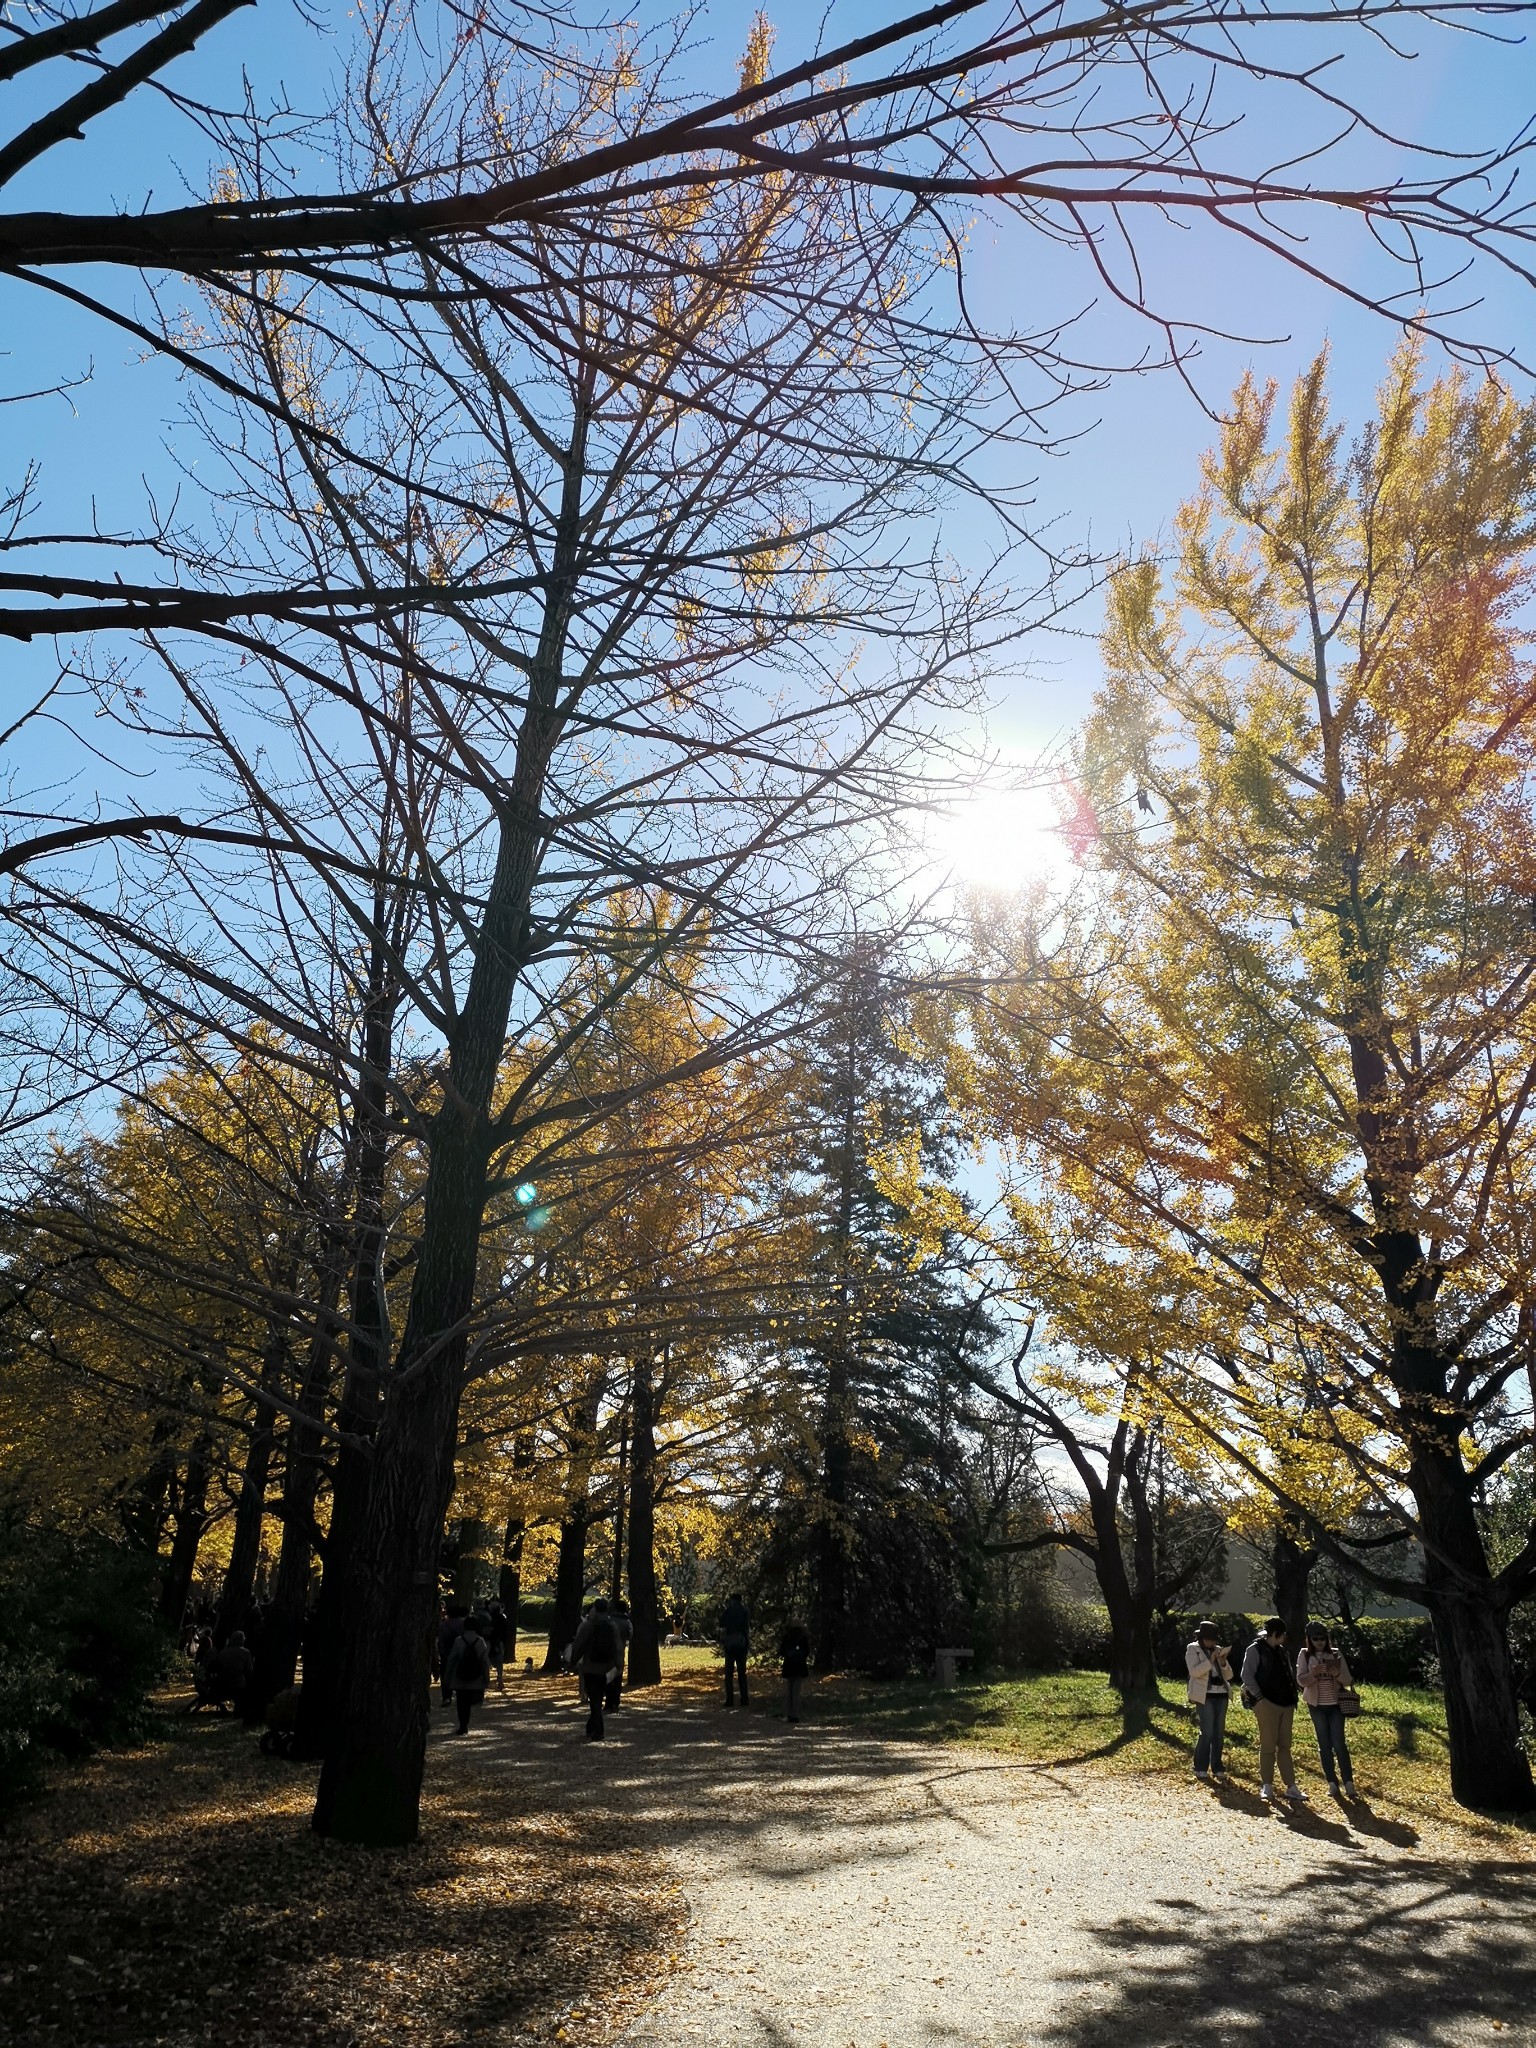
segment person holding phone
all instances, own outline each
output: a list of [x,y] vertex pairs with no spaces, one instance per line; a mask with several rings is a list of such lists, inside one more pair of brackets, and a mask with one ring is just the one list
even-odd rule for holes
[[1228,1646],[1219,1645],[1219,1632],[1214,1621],[1200,1622],[1195,1640],[1187,1646],[1188,1698],[1197,1711],[1198,1730],[1193,1762],[1196,1780],[1224,1785],[1223,1752],[1226,1720],[1233,1677]]
[[1304,1646],[1297,1656],[1296,1677],[1302,1698],[1308,1706],[1317,1739],[1322,1767],[1333,1797],[1353,1800],[1357,1797],[1340,1693],[1352,1687],[1351,1673],[1341,1652],[1332,1645],[1328,1629],[1320,1623],[1311,1623],[1306,1629]]

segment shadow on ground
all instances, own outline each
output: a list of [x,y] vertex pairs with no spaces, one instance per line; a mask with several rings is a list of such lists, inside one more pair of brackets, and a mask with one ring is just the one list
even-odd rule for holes
[[1361,1857],[1310,1871],[1291,1891],[1306,1936],[1280,1944],[1262,1921],[1232,1917],[1207,1902],[1163,1897],[1158,1906],[1186,1916],[1186,1925],[1154,1924],[1130,1914],[1094,1925],[1104,1967],[1079,1975],[1068,2012],[1044,2037],[1061,2048],[1125,2048],[1207,2038],[1246,2048],[1367,2048],[1488,2038],[1525,2042],[1536,2039],[1536,1944],[1531,1935],[1536,1869],[1489,1860],[1460,1865],[1419,1858],[1396,1863]]
[[[1406,1853],[1420,1840],[1415,1829],[1359,1803],[1274,1813],[1240,1786],[1229,1786],[1219,1802],[1191,1792],[1190,1826],[1210,1826],[1213,1856],[1231,1854],[1219,1831],[1238,1817],[1317,1844],[1311,1867],[1254,1883],[1242,1899],[1160,1896],[1155,1871],[1123,1874],[1124,1913],[1085,1920],[1094,1962],[1063,1974],[1051,2022],[1017,2038],[1041,2048],[1167,2048],[1205,2038],[1249,2048],[1393,2048],[1475,2040],[1536,2041],[1535,1865],[1486,1855],[1465,1863]],[[625,1815],[649,1854],[699,1842],[701,1829],[729,1828],[733,1859],[752,1865],[754,1837],[773,1829],[772,1873],[817,1878],[845,1860],[902,1860],[901,1830],[861,1826],[862,1802],[873,1818],[895,1780],[904,1780],[962,1830],[972,1825],[961,1805],[946,1806],[947,1780],[997,1772],[1024,1784],[1049,1772],[1054,1795],[1104,1797],[1106,1780],[1077,1781],[1059,1766],[884,1740],[847,1725],[791,1727],[668,1694],[643,1696],[611,1719],[611,1741],[584,1745],[576,1706],[562,1687],[513,1699],[487,1717],[486,1760],[565,1788],[572,1803],[608,1806]],[[1002,2048],[1001,2040],[970,2027],[963,2001],[932,2021],[924,2040]],[[795,1854],[785,1865],[783,1822],[793,1817]],[[1260,1912],[1281,1905],[1290,1924],[1283,1932]],[[1147,1732],[1133,1711],[1120,1740]],[[753,2019],[766,2048],[768,2019],[759,2011]],[[1111,1782],[1132,1800],[1134,1779]]]

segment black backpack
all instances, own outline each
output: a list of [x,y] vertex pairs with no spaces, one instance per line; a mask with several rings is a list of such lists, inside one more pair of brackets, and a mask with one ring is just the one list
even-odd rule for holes
[[619,1652],[619,1638],[617,1625],[611,1613],[592,1615],[592,1629],[587,1651],[587,1659],[593,1663],[600,1663],[610,1668],[617,1664]]
[[466,1633],[460,1636],[461,1647],[454,1675],[454,1683],[468,1691],[484,1687],[488,1681],[490,1665],[490,1654],[485,1640],[477,1634]]

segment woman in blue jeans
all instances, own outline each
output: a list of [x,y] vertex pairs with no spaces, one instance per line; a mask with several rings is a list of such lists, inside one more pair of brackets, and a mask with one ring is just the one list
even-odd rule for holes
[[1195,1640],[1187,1646],[1188,1698],[1196,1708],[1199,1730],[1194,1755],[1194,1770],[1197,1781],[1224,1784],[1223,1751],[1226,1718],[1233,1676],[1227,1647],[1219,1645],[1219,1632],[1213,1622],[1201,1622]]
[[1317,1739],[1323,1771],[1333,1797],[1352,1799],[1357,1797],[1340,1696],[1342,1691],[1353,1687],[1350,1672],[1341,1652],[1332,1646],[1328,1629],[1315,1622],[1307,1627],[1304,1646],[1297,1656],[1296,1681],[1310,1713]]

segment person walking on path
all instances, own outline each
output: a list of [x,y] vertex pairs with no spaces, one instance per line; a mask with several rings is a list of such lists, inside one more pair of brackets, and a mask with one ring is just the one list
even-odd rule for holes
[[585,1733],[588,1740],[604,1739],[604,1704],[622,1649],[619,1630],[606,1598],[595,1599],[566,1654],[567,1665],[580,1674],[582,1690],[590,1708]]
[[508,1651],[511,1618],[501,1599],[493,1599],[488,1605],[486,1612],[488,1625],[486,1637],[499,1691],[505,1691],[504,1667]]
[[448,1676],[450,1658],[454,1644],[465,1625],[466,1610],[462,1605],[455,1603],[444,1607],[438,1628],[436,1642],[437,1666],[440,1677],[442,1703],[445,1708],[452,1704],[453,1690]]
[[459,1633],[453,1640],[444,1669],[444,1689],[453,1697],[457,1710],[457,1734],[467,1733],[473,1709],[483,1702],[489,1681],[491,1658],[487,1635],[489,1620],[482,1614],[463,1619]]
[[1228,1647],[1219,1645],[1219,1632],[1214,1622],[1201,1622],[1194,1641],[1187,1646],[1188,1698],[1197,1710],[1198,1732],[1193,1758],[1194,1776],[1201,1782],[1226,1783],[1223,1768],[1224,1735],[1233,1676]]
[[1347,1741],[1341,1696],[1353,1683],[1344,1655],[1332,1645],[1328,1629],[1318,1622],[1307,1626],[1305,1645],[1297,1656],[1295,1679],[1312,1718],[1323,1770],[1333,1798],[1356,1798],[1352,1762]]
[[1243,1657],[1241,1683],[1244,1699],[1255,1712],[1259,1729],[1260,1798],[1272,1802],[1275,1765],[1278,1761],[1287,1797],[1295,1804],[1311,1803],[1296,1782],[1291,1742],[1298,1687],[1286,1650],[1286,1628],[1280,1617],[1270,1617]]
[[739,1673],[741,1704],[744,1709],[749,1705],[747,1662],[750,1640],[750,1614],[740,1592],[735,1590],[730,1596],[721,1616],[721,1640],[725,1658],[725,1704],[728,1710],[735,1705],[733,1680]]
[[621,1598],[614,1604],[612,1616],[618,1636],[618,1654],[615,1667],[605,1690],[604,1705],[606,1711],[614,1711],[620,1706],[625,1673],[626,1658],[633,1631],[628,1603]]
[[782,1672],[785,1681],[786,1719],[789,1723],[798,1723],[800,1718],[799,1708],[803,1684],[808,1671],[811,1646],[808,1630],[798,1619],[790,1618],[781,1637]]

